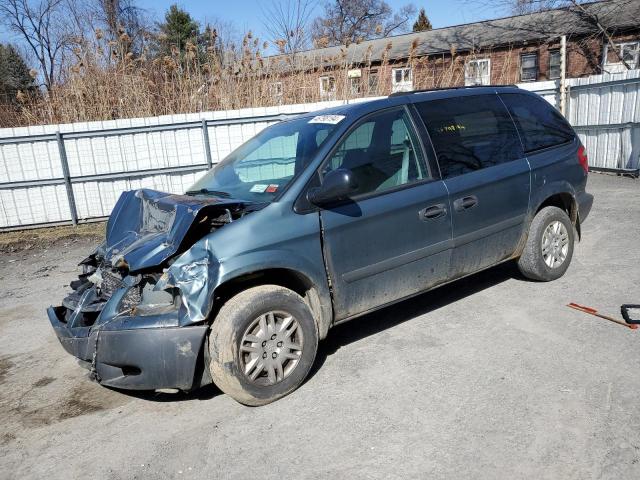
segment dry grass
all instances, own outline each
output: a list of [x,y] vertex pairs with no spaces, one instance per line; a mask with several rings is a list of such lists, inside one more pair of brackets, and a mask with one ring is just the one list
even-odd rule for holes
[[93,223],[88,223],[75,226],[64,226],[12,231],[4,232],[0,232],[0,253],[8,253],[19,252],[27,250],[48,248],[53,245],[57,245],[65,243],[72,243],[81,239],[94,240],[97,242],[104,238],[105,232],[106,222],[97,222]]
[[[120,42],[106,42],[101,38],[75,49],[75,62],[66,71],[65,80],[46,95],[24,99],[18,109],[0,108],[0,127],[154,116],[170,114],[313,102],[321,101],[318,76],[329,72],[336,80],[336,90],[330,99],[341,99],[389,94],[391,88],[388,55],[393,44],[387,44],[381,63],[375,66],[382,73],[375,91],[368,88],[368,77],[362,76],[362,91],[353,93],[346,72],[353,68],[362,68],[366,72],[371,63],[369,50],[359,59],[349,58],[346,50],[331,58],[302,59],[300,55],[294,57],[264,58],[263,53],[267,46],[248,34],[244,39],[241,50],[228,52],[223,55],[215,48],[205,49],[188,44],[184,52],[175,50],[169,55],[152,58],[148,51],[136,56],[127,51],[127,37]],[[411,66],[414,70],[414,89],[460,85],[464,80],[464,60],[452,49],[451,54],[426,58],[415,55],[419,44],[415,42],[410,47],[405,60],[396,66]],[[274,96],[274,83],[282,84],[282,95]],[[215,45],[215,37],[209,43]]]

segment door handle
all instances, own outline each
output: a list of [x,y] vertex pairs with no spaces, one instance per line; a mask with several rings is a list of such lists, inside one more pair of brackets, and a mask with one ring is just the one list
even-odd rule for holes
[[419,218],[422,220],[426,220],[438,218],[445,216],[447,212],[445,204],[436,204],[438,205],[433,205],[425,208],[419,211]]
[[454,209],[457,211],[462,211],[467,210],[474,207],[478,204],[478,199],[475,195],[471,195],[456,199],[453,203]]

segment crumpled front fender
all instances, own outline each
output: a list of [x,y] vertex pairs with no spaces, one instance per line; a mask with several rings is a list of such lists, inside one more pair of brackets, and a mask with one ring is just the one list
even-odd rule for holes
[[219,269],[220,265],[211,247],[211,237],[207,236],[197,242],[188,250],[178,257],[162,276],[154,289],[159,290],[170,288],[176,288],[180,291],[182,306],[179,316],[179,325],[186,325],[201,322],[207,319],[213,304],[213,292],[218,283]]
[[212,310],[215,290],[224,283],[246,274],[269,269],[287,269],[302,275],[312,283],[317,293],[320,304],[319,333],[323,339],[332,321],[332,306],[328,284],[324,270],[320,270],[308,259],[290,251],[270,250],[258,250],[220,260],[215,254],[211,235],[198,241],[172,264],[162,276],[155,289],[177,288],[180,292],[182,301],[178,322],[182,326],[205,321]]

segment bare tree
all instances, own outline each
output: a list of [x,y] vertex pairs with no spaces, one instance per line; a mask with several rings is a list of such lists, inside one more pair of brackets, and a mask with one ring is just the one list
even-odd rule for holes
[[72,43],[64,13],[65,0],[42,0],[35,2],[27,0],[0,0],[0,13],[1,21],[24,41],[39,67],[45,86],[49,91],[59,77],[61,64],[63,63],[65,54]]
[[310,34],[308,28],[314,4],[311,0],[275,0],[272,2],[266,2],[267,7],[263,7],[263,24],[271,42],[276,45],[281,53],[294,54],[309,47],[310,43]]
[[112,40],[116,40],[124,34],[128,36],[131,47],[134,51],[141,51],[144,47],[144,41],[146,34],[150,29],[145,20],[144,11],[135,5],[135,0],[92,0],[94,10],[99,23],[105,26],[108,38]]
[[404,32],[410,29],[410,20],[415,16],[416,8],[411,4],[406,5],[395,12],[384,0],[335,0],[324,3],[324,14],[313,21],[313,36],[317,46],[326,46],[357,42],[368,39],[385,37],[395,33]]

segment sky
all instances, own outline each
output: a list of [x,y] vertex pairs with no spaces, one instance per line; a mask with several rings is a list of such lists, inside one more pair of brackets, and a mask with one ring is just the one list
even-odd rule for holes
[[[262,39],[266,37],[262,23],[264,7],[270,0],[137,0],[138,4],[158,19],[162,18],[166,10],[174,3],[186,10],[201,24],[205,24],[207,20],[215,17],[234,23],[240,32],[250,30]],[[385,0],[395,11],[408,3],[413,3],[419,9],[424,8],[434,28],[449,26],[503,16],[509,14],[499,7],[487,7],[485,2],[469,0],[423,1]],[[316,13],[320,13],[322,1],[317,1]]]
[[[203,26],[209,20],[217,18],[233,24],[239,35],[246,31],[251,30],[260,40],[268,40],[262,23],[264,9],[269,0],[135,0],[135,3],[145,10],[149,15],[157,21],[162,19],[167,9],[174,3],[187,11]],[[434,28],[444,27],[488,19],[508,15],[504,8],[486,6],[493,2],[478,0],[415,1],[397,0],[386,0],[395,11],[408,3],[413,3],[417,9],[424,8]],[[20,43],[20,39],[0,25],[0,42],[15,42]],[[318,0],[313,17],[321,12],[322,1]]]

